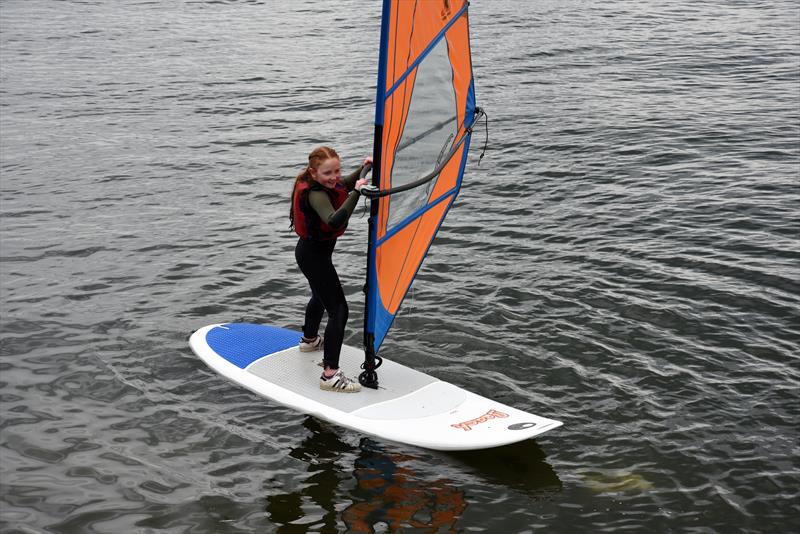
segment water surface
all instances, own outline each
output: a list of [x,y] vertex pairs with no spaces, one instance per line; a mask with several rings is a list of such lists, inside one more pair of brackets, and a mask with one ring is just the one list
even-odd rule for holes
[[[287,229],[288,194],[309,150],[322,143],[334,145],[349,168],[371,152],[379,15],[362,2],[63,2],[7,0],[0,6],[0,318],[2,349],[0,360],[0,529],[11,532],[449,531],[516,532],[787,532],[800,528],[798,445],[800,299],[800,11],[795,2],[550,2],[474,1],[471,7],[477,97],[490,116],[487,156],[477,165],[483,136],[476,134],[463,189],[383,349],[391,358],[515,407],[564,421],[565,425],[534,440],[490,451],[446,454],[385,442],[325,424],[259,398],[212,373],[187,347],[188,333],[211,322],[253,321],[298,329],[307,290],[292,253],[296,237]],[[351,307],[347,344],[359,344],[367,220],[360,206],[335,257]]]

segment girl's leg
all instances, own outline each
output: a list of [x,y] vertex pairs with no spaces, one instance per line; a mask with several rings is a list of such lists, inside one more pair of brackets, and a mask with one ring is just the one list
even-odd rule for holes
[[312,295],[306,307],[305,314],[305,321],[302,328],[304,337],[308,340],[312,340],[317,337],[320,323],[326,308],[323,303],[312,289]]
[[321,315],[318,306],[320,302],[328,314],[328,321],[325,332],[324,362],[326,367],[334,369],[338,368],[341,349],[345,329],[349,314],[349,310],[338,275],[332,262],[332,257],[335,241],[325,242],[315,242],[307,241],[300,239],[296,248],[296,259],[301,270],[308,280],[312,290],[312,299],[306,309],[306,323],[304,327],[304,336],[317,333],[312,331],[314,327],[318,328]]
[[342,287],[335,269],[330,263],[330,268],[326,270],[325,277],[326,281],[326,289],[320,296],[328,313],[328,320],[325,331],[325,341],[323,362],[326,368],[338,369],[340,354],[349,313],[348,307]]
[[314,243],[301,239],[299,239],[295,249],[295,255],[298,266],[309,282],[312,294],[305,310],[304,323],[302,328],[303,332],[303,336],[307,339],[314,339],[318,334],[319,326],[325,309],[322,301],[314,290],[314,283],[311,281],[316,278],[314,266],[319,260],[320,252]]

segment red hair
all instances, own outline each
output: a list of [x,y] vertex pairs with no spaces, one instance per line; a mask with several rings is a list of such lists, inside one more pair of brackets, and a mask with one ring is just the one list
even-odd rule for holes
[[290,228],[294,228],[294,198],[297,187],[300,182],[310,182],[312,179],[310,169],[318,169],[322,163],[329,159],[335,159],[340,160],[339,156],[334,149],[326,146],[320,146],[312,151],[308,157],[308,164],[305,169],[298,174],[294,183],[292,192],[289,217],[290,221]]

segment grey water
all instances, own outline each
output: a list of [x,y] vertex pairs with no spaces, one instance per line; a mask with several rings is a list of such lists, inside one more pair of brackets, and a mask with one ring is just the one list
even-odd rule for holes
[[[564,422],[563,427],[514,446],[469,453],[440,453],[360,435],[275,405],[219,377],[190,352],[186,337],[204,324],[244,320],[298,329],[308,288],[294,261],[287,215],[291,183],[312,147],[330,143],[342,156],[344,169],[356,166],[372,149],[379,13],[378,2],[4,0],[0,5],[0,530],[11,533],[466,532],[791,532],[800,529],[800,41],[800,7],[794,1],[473,1],[470,10],[476,96],[489,115],[487,154],[478,165],[485,132],[477,129],[462,190],[383,348],[385,356],[504,403]],[[351,309],[346,343],[360,344],[367,219],[360,205],[334,256]]]

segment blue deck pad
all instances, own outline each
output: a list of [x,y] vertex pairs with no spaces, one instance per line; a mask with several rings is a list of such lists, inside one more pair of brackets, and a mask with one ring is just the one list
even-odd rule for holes
[[206,342],[211,349],[226,360],[240,368],[244,369],[253,362],[265,356],[279,352],[298,345],[302,333],[282,328],[246,323],[232,323],[215,327],[206,334]]

